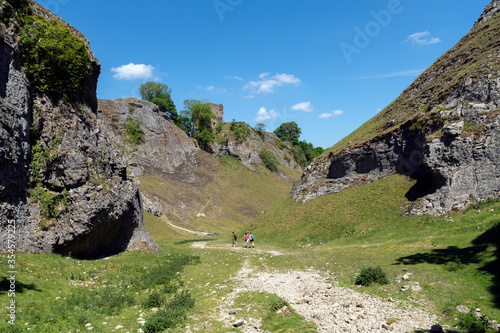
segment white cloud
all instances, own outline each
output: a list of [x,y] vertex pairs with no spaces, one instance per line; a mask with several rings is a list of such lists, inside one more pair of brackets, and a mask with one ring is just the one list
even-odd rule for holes
[[420,75],[424,70],[420,69],[413,69],[409,70],[406,70],[387,73],[369,76],[359,77],[355,78],[356,80],[375,79],[389,78],[400,77],[416,77]]
[[277,74],[273,77],[275,78],[280,82],[288,84],[299,84],[302,82],[298,78],[291,74]]
[[312,112],[314,109],[310,102],[301,102],[303,103],[299,103],[291,107],[292,110],[297,111]]
[[240,81],[244,81],[244,79],[238,76],[225,76],[226,79],[232,79]]
[[205,86],[205,87],[200,85],[196,87],[198,88],[197,89],[209,91],[214,91],[215,89],[215,87],[213,86]]
[[301,82],[301,80],[292,74],[276,74],[270,77],[271,73],[260,73],[258,81],[251,81],[246,84],[243,88],[250,90],[255,93],[261,93],[263,94],[272,93],[276,87],[280,87],[286,84],[290,84],[299,85]]
[[205,86],[198,85],[197,88],[197,89],[204,90],[209,92],[222,93],[226,93],[227,91],[227,89],[225,88],[217,88],[211,85]]
[[317,117],[320,118],[325,119],[342,115],[344,112],[341,110],[336,110],[326,113],[321,114]]
[[441,39],[435,37],[429,38],[425,38],[425,37],[430,35],[430,31],[422,31],[424,32],[419,32],[409,35],[405,42],[411,41],[417,44],[422,45],[426,45],[435,44],[441,42]]
[[263,121],[275,118],[276,118],[280,115],[275,111],[273,110],[267,111],[265,107],[261,107],[257,113],[257,118],[256,116],[255,121]]
[[130,64],[119,66],[121,67],[115,67],[111,68],[111,71],[117,73],[112,76],[120,80],[129,80],[142,79],[153,78],[153,73],[155,69],[152,65],[136,64],[130,63]]

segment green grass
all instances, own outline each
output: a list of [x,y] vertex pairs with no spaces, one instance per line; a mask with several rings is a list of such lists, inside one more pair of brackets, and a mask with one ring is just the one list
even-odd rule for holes
[[[230,156],[221,156],[218,161],[207,161],[207,166],[196,172],[206,172],[204,184],[191,184],[174,179],[168,179],[155,176],[147,176],[139,177],[141,182],[141,191],[147,194],[153,195],[170,208],[165,211],[167,218],[175,224],[192,230],[203,231],[221,234],[237,230],[255,218],[272,203],[289,193],[292,186],[291,181],[299,178],[300,174],[279,165],[279,172],[288,176],[291,180],[284,180],[278,173],[269,171],[263,165],[254,165],[258,172],[253,171],[242,165],[238,159]],[[197,213],[203,213],[205,217],[197,217]],[[210,168],[214,171],[211,173],[205,171]]]
[[[182,314],[183,322],[168,332],[185,332],[187,327],[208,332],[242,332],[239,328],[225,327],[218,317],[222,304],[239,285],[233,278],[244,264],[254,267],[254,272],[274,270],[315,268],[322,271],[332,282],[363,292],[404,301],[410,306],[423,307],[437,314],[445,314],[441,323],[458,324],[455,306],[463,304],[472,309],[478,308],[491,319],[499,319],[498,229],[500,201],[489,202],[447,217],[405,217],[397,207],[405,201],[397,198],[413,183],[404,177],[394,176],[370,186],[350,189],[343,195],[330,195],[303,205],[293,204],[287,200],[281,201],[254,223],[257,249],[281,250],[284,255],[276,256],[245,249],[231,250],[229,237],[213,238],[183,235],[168,227],[158,218],[146,213],[144,221],[165,253],[159,254],[128,252],[99,261],[84,261],[53,255],[18,254],[16,259],[16,311],[18,327],[38,332],[64,332],[77,329],[86,330],[85,324],[90,323],[96,332],[109,332],[119,325],[124,326],[116,332],[135,331],[138,327],[137,318],[148,320],[154,316],[150,306],[163,296],[165,305],[185,290],[196,303]],[[291,310],[290,317],[269,310],[279,300],[276,295],[254,292],[237,293],[231,308],[244,308],[235,318],[260,318],[263,329],[275,332],[300,332],[315,331],[315,327]],[[379,265],[387,275],[390,285],[355,286],[355,280],[361,269]],[[288,225],[280,223],[273,236],[271,217],[289,209]],[[400,292],[401,286],[407,284],[413,286],[416,281],[423,290],[417,292]],[[4,304],[8,300],[5,282],[0,290],[0,301]],[[413,273],[409,282],[401,282],[400,278],[406,272]],[[207,248],[192,248],[199,241],[209,242]],[[192,256],[196,261],[182,263],[185,256]],[[8,263],[5,254],[1,259],[2,268]],[[150,275],[167,279],[156,282]],[[3,307],[0,314],[4,319],[7,310]],[[180,266],[169,266],[178,259]],[[450,270],[449,263],[460,265]],[[348,209],[347,205],[354,205],[356,209]],[[309,241],[303,237],[310,233]],[[246,311],[250,304],[252,312]]]
[[[52,255],[16,254],[16,324],[23,332],[28,328],[37,332],[64,332],[77,329],[86,330],[85,324],[90,323],[96,332],[108,332],[121,325],[117,332],[135,331],[139,328],[138,317],[149,320],[154,316],[150,304],[169,304],[175,296],[187,291],[195,303],[177,316],[183,319],[169,332],[185,332],[187,328],[210,332],[241,332],[240,328],[225,327],[218,318],[225,301],[235,296],[230,308],[252,306],[251,318],[260,318],[263,329],[275,332],[305,332],[316,328],[291,310],[291,317],[268,310],[277,296],[258,292],[238,293],[238,282],[233,279],[244,264],[254,269],[253,274],[263,271],[315,268],[336,284],[383,297],[404,301],[407,307],[422,307],[441,316],[441,324],[457,325],[459,316],[454,307],[462,304],[472,309],[478,308],[490,319],[500,320],[500,274],[499,270],[500,200],[476,205],[467,211],[442,217],[406,216],[401,207],[408,203],[404,195],[415,183],[408,178],[394,175],[370,185],[351,188],[339,194],[327,195],[304,204],[293,203],[290,198],[280,199],[257,219],[237,229],[240,242],[242,233],[250,228],[256,236],[256,250],[280,250],[284,255],[273,255],[249,249],[231,249],[230,233],[207,237],[189,235],[167,226],[163,220],[146,213],[144,217],[145,224],[164,252],[160,254],[128,252],[103,260],[87,261]],[[389,285],[373,284],[367,287],[354,285],[363,268],[378,266],[387,274]],[[9,300],[5,272],[0,290],[0,302],[5,305]],[[0,309],[0,331],[5,328],[6,308]],[[414,288],[417,282],[421,290],[402,292],[400,287],[407,285]],[[0,264],[7,273],[8,256],[2,255]],[[246,320],[250,314],[245,310],[235,316]],[[409,281],[400,281],[404,273],[413,273]],[[208,247],[192,247],[199,242],[208,242]],[[228,167],[227,173],[244,174],[243,169],[235,172]],[[260,193],[256,190],[248,195],[255,196]],[[252,177],[262,177],[257,173],[252,173]]]
[[[55,255],[33,254],[18,254],[16,258],[16,327],[21,327],[23,332],[28,329],[35,332],[65,332],[72,329],[86,330],[86,324],[90,323],[96,332],[108,332],[120,324],[130,330],[139,328],[137,320],[144,312],[146,319],[152,315],[151,309],[143,306],[153,292],[160,292],[169,300],[182,292],[183,282],[179,275],[184,270],[186,265],[195,265],[200,258],[191,256],[182,251],[169,251],[170,253],[157,254],[153,255],[139,252],[128,252],[104,260],[94,261],[85,261]],[[4,276],[2,276],[2,287],[0,291],[0,298],[3,305],[11,299],[8,295]],[[1,314],[0,331],[4,331],[10,325],[5,322],[7,310],[2,306]],[[3,268],[7,257],[3,255],[1,260]]]
[[381,227],[402,223],[399,206],[409,203],[404,198],[404,194],[413,183],[405,177],[393,176],[366,186],[357,186],[341,193],[321,197],[303,204],[294,203],[290,196],[283,198],[269,208],[269,212],[263,214],[252,222],[251,227],[258,236],[264,241],[273,240],[278,244],[296,247],[302,247],[310,245],[317,245],[331,241],[338,241],[352,234],[359,234],[371,228],[370,235]]
[[[381,296],[402,299],[447,315],[443,321],[453,324],[456,313],[453,308],[462,303],[470,308],[479,308],[490,318],[500,320],[500,264],[498,251],[500,236],[500,201],[494,201],[477,205],[469,210],[442,217],[418,216],[404,216],[401,206],[407,204],[404,195],[414,183],[406,177],[395,175],[366,186],[354,187],[339,194],[327,195],[304,204],[296,204],[289,198],[279,201],[265,214],[254,221],[251,226],[257,238],[256,246],[280,246],[288,249],[289,255],[275,257],[269,265],[281,269],[313,267],[330,271],[331,278],[343,285]],[[370,266],[380,266],[387,274],[391,284],[386,286],[354,287],[356,277],[362,269]],[[419,283],[422,291],[411,293],[399,291],[403,285],[414,285],[415,281]],[[401,281],[404,268],[414,274],[409,282]]]
[[[316,332],[317,328],[315,324],[307,322],[303,317],[299,315],[282,299],[276,295],[263,292],[245,292],[239,294],[235,300],[234,307],[244,309],[236,315],[236,319],[242,319],[246,321],[254,317],[262,318],[262,330],[266,330],[273,333],[290,332]],[[286,307],[285,311],[278,312],[283,306]]]

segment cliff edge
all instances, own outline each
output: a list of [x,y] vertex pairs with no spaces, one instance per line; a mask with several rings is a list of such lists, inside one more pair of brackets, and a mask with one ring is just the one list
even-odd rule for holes
[[[129,177],[119,155],[113,148],[107,134],[97,117],[97,105],[96,88],[101,65],[90,49],[88,40],[79,32],[54,14],[32,1],[4,2],[0,4],[0,139],[0,247],[1,251],[69,254],[78,258],[97,258],[118,253],[128,249],[138,249],[155,252],[161,251],[143,225],[139,182],[134,178]],[[31,65],[42,65],[27,62],[27,53],[40,51],[29,48],[26,41],[37,34],[36,28],[44,28],[46,33],[39,38],[76,38],[83,43],[84,56],[89,62],[82,65],[85,75],[78,78],[78,89],[73,91],[52,89],[38,83],[50,81],[47,77],[40,77]],[[73,78],[57,78],[57,69],[51,68],[50,72],[66,86],[71,86]]]

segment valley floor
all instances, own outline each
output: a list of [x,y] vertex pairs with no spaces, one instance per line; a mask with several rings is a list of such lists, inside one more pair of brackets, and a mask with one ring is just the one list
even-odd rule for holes
[[[228,328],[238,326],[242,332],[266,332],[262,329],[261,318],[255,318],[252,304],[250,300],[243,308],[235,308],[235,299],[241,294],[252,292],[263,292],[271,294],[276,294],[289,304],[278,311],[279,315],[286,316],[287,311],[294,311],[308,321],[315,324],[318,332],[410,332],[416,329],[430,330],[432,326],[437,324],[438,318],[434,315],[408,304],[390,299],[384,299],[338,286],[330,272],[310,269],[302,271],[295,270],[277,271],[271,268],[257,270],[252,264],[248,257],[266,253],[272,256],[284,254],[280,251],[238,248],[227,246],[216,246],[220,250],[231,250],[241,255],[240,270],[231,279],[235,284],[230,293],[215,308],[214,318],[223,322],[223,326]],[[208,248],[205,242],[191,244],[194,248],[203,249]],[[266,257],[259,257],[260,267],[266,267]],[[200,330],[200,326],[194,325],[191,329]]]
[[[402,217],[390,224],[368,224],[322,244],[322,240],[304,238],[292,245],[286,243],[285,235],[276,232],[266,237],[263,228],[252,230],[258,236],[254,248],[245,248],[239,239],[239,247],[231,247],[231,232],[227,231],[217,235],[208,235],[188,229],[203,229],[199,226],[179,228],[165,220],[146,214],[144,222],[164,252],[155,254],[131,251],[101,260],[90,261],[50,254],[16,254],[16,330],[6,324],[8,311],[7,254],[0,255],[0,263],[4,267],[0,289],[0,316],[5,319],[0,323],[0,332],[33,332],[42,333],[87,331],[98,332],[163,332],[162,329],[148,330],[166,307],[174,308],[172,302],[185,302],[186,307],[167,331],[171,333],[294,332],[430,332],[432,325],[441,324],[447,332],[467,332],[458,328],[463,308],[472,309],[472,316],[483,314],[496,326],[500,317],[498,281],[499,223],[497,213],[500,209],[500,201],[495,201],[452,216],[434,219]],[[362,268],[381,266],[391,284],[359,287],[354,283]],[[247,231],[247,227],[235,231],[240,235]]]

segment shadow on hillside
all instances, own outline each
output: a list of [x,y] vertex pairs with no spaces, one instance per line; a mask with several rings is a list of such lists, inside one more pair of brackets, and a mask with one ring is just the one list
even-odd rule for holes
[[477,238],[471,243],[481,246],[485,245],[495,245],[495,250],[494,254],[495,259],[484,266],[481,269],[494,275],[493,283],[490,289],[491,292],[494,297],[494,301],[497,308],[500,308],[500,223],[490,229]]
[[[25,284],[18,281],[13,282],[12,285],[10,280],[8,280],[9,276],[4,276],[1,278],[0,285],[0,295],[11,293],[13,292],[18,293],[22,293],[27,290],[32,290],[39,291],[40,293],[41,290],[37,288],[34,284]],[[13,288],[10,287],[12,286]]]
[[493,275],[492,285],[489,290],[494,297],[495,306],[500,309],[500,225],[499,223],[472,241],[473,246],[464,248],[459,248],[455,246],[451,246],[445,249],[435,249],[428,253],[419,253],[397,259],[395,265],[414,265],[423,263],[427,263],[439,265],[444,265],[449,263],[474,264],[479,264],[484,260],[480,255],[492,245],[496,247],[495,251],[493,254],[494,260],[484,265],[480,270],[485,271]]

